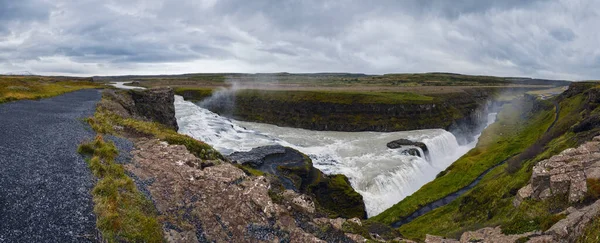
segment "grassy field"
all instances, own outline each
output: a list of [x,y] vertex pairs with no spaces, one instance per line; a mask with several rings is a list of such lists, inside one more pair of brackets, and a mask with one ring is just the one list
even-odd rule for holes
[[373,75],[345,73],[309,73],[305,74],[281,73],[245,74],[239,73],[209,73],[203,74],[164,75],[150,76],[95,77],[100,81],[139,81],[143,84],[152,85],[210,86],[236,83],[241,86],[257,84],[270,85],[279,85],[322,86],[326,87],[345,86],[401,86],[405,87],[424,86],[494,86],[517,85],[544,85],[561,86],[568,85],[568,83],[561,81],[504,77],[469,75],[446,73],[430,73],[396,74]]
[[70,79],[50,77],[24,76],[0,76],[0,103],[8,102],[17,100],[28,99],[37,99],[46,98],[82,89],[97,88],[103,87],[102,85],[81,79]]

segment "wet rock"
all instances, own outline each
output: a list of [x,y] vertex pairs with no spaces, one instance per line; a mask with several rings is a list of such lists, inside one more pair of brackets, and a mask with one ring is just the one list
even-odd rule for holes
[[550,158],[539,162],[534,166],[532,176],[529,184],[519,190],[513,203],[516,207],[526,198],[532,198],[538,200],[542,200],[561,195],[567,195],[569,202],[573,203],[581,201],[587,195],[587,179],[600,179],[600,146],[599,137],[595,137],[593,141],[588,142],[576,148],[570,148]]
[[253,167],[259,167],[263,165],[268,156],[279,155],[284,155],[286,152],[285,147],[278,145],[273,145],[271,146],[266,146],[254,148],[248,152],[236,152],[228,156],[229,160],[235,163],[246,165],[247,164]]
[[427,145],[421,142],[416,142],[406,139],[399,139],[397,140],[392,141],[388,143],[387,142],[387,147],[391,149],[395,149],[402,148],[408,146],[412,146],[421,148],[425,153],[428,153],[428,150]]
[[362,196],[353,189],[347,177],[343,175],[326,175],[314,167],[309,157],[294,149],[277,145],[254,148],[248,152],[237,152],[230,155],[228,159],[235,163],[246,165],[277,177],[283,186],[287,189],[314,196],[317,206],[325,211],[333,217],[354,218],[352,217],[366,218],[366,211]]

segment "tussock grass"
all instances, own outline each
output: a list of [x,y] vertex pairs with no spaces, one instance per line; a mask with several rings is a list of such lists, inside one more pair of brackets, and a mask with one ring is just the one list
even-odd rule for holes
[[90,82],[79,80],[73,80],[55,79],[47,77],[34,77],[12,76],[0,76],[0,103],[3,103],[17,100],[30,99],[38,99],[51,97],[70,92],[82,89],[97,88],[101,87],[101,85]]
[[137,189],[132,179],[127,176],[122,165],[115,163],[115,159],[118,154],[118,150],[112,142],[105,142],[102,136],[98,135],[93,141],[81,144],[78,149],[79,153],[88,156],[88,166],[98,181],[92,191],[94,206],[94,211],[97,216],[97,227],[101,231],[103,239],[109,242],[163,242],[162,229],[157,219],[157,213],[152,202],[144,197]]
[[225,158],[217,151],[209,145],[203,142],[197,140],[189,136],[181,134],[156,122],[150,122],[133,119],[131,118],[125,119],[99,106],[94,116],[87,119],[87,121],[95,131],[105,134],[117,134],[119,133],[113,128],[120,127],[127,131],[132,132],[146,136],[160,139],[170,144],[184,145],[191,153],[204,160],[225,160]]

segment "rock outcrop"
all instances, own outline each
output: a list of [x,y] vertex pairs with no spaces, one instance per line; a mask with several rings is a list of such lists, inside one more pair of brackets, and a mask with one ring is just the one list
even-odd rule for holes
[[110,102],[103,100],[99,105],[124,118],[132,118],[141,120],[157,122],[177,131],[178,127],[175,116],[174,97],[174,91],[170,88],[156,88],[156,89],[117,91],[113,90],[105,90],[103,94],[105,98],[114,102]]
[[[239,120],[267,123],[281,126],[303,128],[313,130],[340,131],[371,131],[386,132],[438,128],[445,129],[455,134],[460,143],[470,142],[476,134],[480,133],[487,120],[488,109],[491,103],[487,102],[498,89],[474,89],[458,93],[441,94],[428,101],[411,101],[387,104],[383,103],[369,103],[353,102],[345,103],[328,100],[318,100],[308,97],[300,99],[280,99],[272,98],[272,93],[263,93],[268,91],[245,90],[220,93],[200,103],[206,108],[221,115],[232,117]],[[184,92],[179,92],[186,98],[192,98]],[[214,102],[206,102],[210,99],[219,99]]]
[[263,176],[247,176],[244,171],[229,163],[218,163],[214,166],[203,168],[199,165],[202,161],[190,154],[184,146],[168,144],[155,139],[140,138],[136,140],[132,163],[126,165],[126,169],[135,175],[136,180],[149,194],[161,216],[167,242],[354,242],[354,235],[347,235],[330,224],[320,225],[312,220],[317,217],[314,204],[309,197],[290,190],[283,191],[274,201],[271,194],[272,187],[271,178]]
[[[429,159],[429,151],[425,143],[420,142],[416,142],[406,139],[398,139],[387,143],[387,147],[391,149],[404,149],[410,155],[417,156]],[[419,151],[413,147],[417,147],[422,150],[424,154],[420,154],[420,151]]]
[[[512,243],[516,242],[521,239],[526,239],[528,240],[534,237],[539,237],[541,232],[530,232],[522,234],[508,235],[503,234],[500,227],[490,228],[492,227],[487,227],[474,231],[470,231],[464,232],[461,236],[459,240],[453,239],[444,238],[439,236],[430,235],[426,235],[425,243],[461,243],[482,242],[505,243]],[[530,242],[537,242],[541,243],[544,242],[549,243],[555,241],[527,241]]]
[[566,149],[561,153],[550,158],[539,162],[534,166],[532,176],[529,184],[519,190],[513,203],[517,207],[525,198],[531,198],[537,200],[542,200],[551,198],[557,196],[566,196],[571,204],[583,200],[588,191],[587,181],[591,179],[600,179],[600,136],[590,141],[583,144],[577,148]]
[[580,209],[570,208],[566,210],[568,214],[567,217],[561,220],[556,223],[549,229],[545,233],[545,235],[551,235],[556,242],[575,242],[579,236],[583,233],[587,225],[595,218],[600,214],[600,199],[594,203]]
[[131,112],[137,114],[150,120],[158,122],[177,131],[178,127],[175,116],[174,99],[174,91],[170,88],[154,88],[156,89],[138,90],[129,90],[128,92],[134,102],[134,106],[129,108]]
[[279,145],[269,146],[255,148],[248,152],[237,152],[227,157],[233,162],[248,166],[266,173],[276,176],[285,188],[314,196],[318,206],[326,211],[331,215],[347,218],[366,218],[366,210],[362,196],[352,188],[347,177],[343,175],[326,175],[314,167],[309,157],[293,149]]

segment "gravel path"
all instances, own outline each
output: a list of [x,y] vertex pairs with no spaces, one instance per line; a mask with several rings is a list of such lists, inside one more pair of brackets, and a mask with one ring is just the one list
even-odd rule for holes
[[96,104],[101,98],[98,90],[81,90],[56,97],[35,101],[19,101],[0,105],[0,242],[95,242],[96,227],[90,191],[94,184],[94,180],[84,160],[76,151],[77,147],[82,141],[92,139],[95,134],[81,119],[92,115]]

